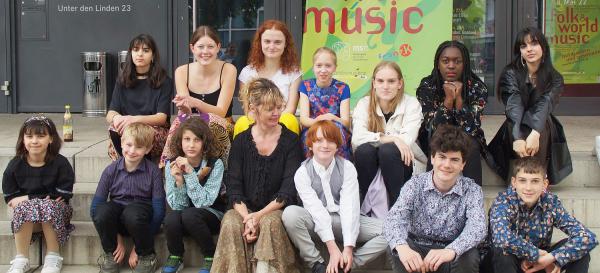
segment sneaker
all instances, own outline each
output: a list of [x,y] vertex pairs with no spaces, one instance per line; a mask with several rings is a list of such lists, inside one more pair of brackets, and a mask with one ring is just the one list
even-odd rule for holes
[[63,261],[63,257],[61,257],[58,253],[50,252],[45,256],[44,262],[43,269],[42,267],[41,273],[60,273],[61,271]]
[[133,272],[138,273],[152,273],[156,270],[156,266],[157,262],[155,254],[151,254],[149,255],[143,256],[139,256],[138,263]]
[[100,269],[99,273],[119,273],[119,268],[117,263],[115,262],[114,257],[112,253],[104,253],[98,258],[97,262],[100,268]]
[[30,270],[30,266],[29,259],[26,257],[22,255],[18,255],[10,262],[11,266],[7,273],[24,273]]
[[316,262],[312,267],[312,273],[325,273],[327,268],[326,264],[323,262]]
[[171,255],[170,255],[167,260],[161,271],[163,273],[173,273],[180,272],[184,267],[183,262],[183,258],[179,256]]
[[199,272],[200,273],[210,273],[211,268],[212,266],[213,258],[211,257],[205,257],[204,260],[204,262]]

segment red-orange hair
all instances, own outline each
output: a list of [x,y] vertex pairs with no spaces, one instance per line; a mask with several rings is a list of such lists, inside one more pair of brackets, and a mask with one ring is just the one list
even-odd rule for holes
[[[317,141],[317,132],[320,128],[323,136],[326,140],[336,143],[337,147],[341,146],[343,141],[342,136],[338,127],[332,121],[326,120],[320,120],[313,124],[309,129],[307,133],[306,139],[306,143],[307,147],[312,147],[313,143]],[[309,150],[311,157],[313,152]]]
[[256,30],[248,59],[248,64],[252,66],[257,70],[259,70],[265,66],[265,58],[263,52],[262,53],[261,37],[264,32],[269,29],[273,29],[281,31],[284,35],[285,39],[285,46],[284,51],[281,57],[280,63],[282,71],[285,74],[297,71],[299,70],[299,59],[291,33],[284,22],[276,20],[267,20]]

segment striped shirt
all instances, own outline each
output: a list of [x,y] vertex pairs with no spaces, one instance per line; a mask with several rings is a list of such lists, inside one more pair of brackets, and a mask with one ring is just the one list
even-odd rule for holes
[[128,172],[125,167],[124,157],[122,157],[106,167],[102,174],[96,190],[95,196],[106,200],[109,196],[111,201],[124,205],[134,201],[142,201],[151,203],[153,199],[165,199],[165,193],[162,182],[162,176],[160,171],[156,165],[149,160],[145,158],[140,162],[137,168],[133,172]]

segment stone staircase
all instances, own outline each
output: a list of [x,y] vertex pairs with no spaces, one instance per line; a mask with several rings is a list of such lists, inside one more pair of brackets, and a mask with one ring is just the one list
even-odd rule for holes
[[[60,152],[66,156],[74,167],[76,179],[74,198],[70,201],[74,209],[72,221],[76,228],[71,238],[61,250],[64,260],[65,268],[62,272],[97,272],[97,259],[102,251],[98,237],[89,217],[89,207],[98,181],[102,171],[110,162],[106,154],[107,139],[103,118],[82,118],[76,115],[75,122],[75,142],[65,144]],[[600,167],[597,160],[591,153],[594,135],[600,135],[600,127],[596,121],[597,117],[587,117],[587,122],[581,121],[579,117],[564,117],[573,121],[566,121],[561,117],[566,130],[572,154],[574,172],[560,184],[551,188],[562,200],[564,206],[577,218],[598,235],[600,235],[600,176]],[[0,115],[0,123],[6,125],[0,137],[0,171],[3,171],[14,154],[14,145],[18,128],[27,115]],[[15,256],[15,248],[8,215],[8,208],[4,202],[0,202],[0,271],[6,270],[10,261]],[[487,210],[499,191],[503,190],[506,184],[483,163],[485,204]],[[196,244],[186,238],[185,272],[198,272],[202,256]],[[384,255],[363,269],[352,272],[391,273],[389,256]],[[503,117],[486,117],[484,130],[490,139],[500,125]],[[164,233],[156,237],[156,248],[161,264],[168,254]],[[596,248],[592,253],[590,272],[600,273],[600,248]],[[36,264],[39,256],[37,242],[31,246],[30,255],[32,262]],[[559,231],[555,231],[554,242],[565,236]],[[56,121],[60,121],[60,115],[49,115]],[[122,272],[126,272],[127,265],[122,265]]]

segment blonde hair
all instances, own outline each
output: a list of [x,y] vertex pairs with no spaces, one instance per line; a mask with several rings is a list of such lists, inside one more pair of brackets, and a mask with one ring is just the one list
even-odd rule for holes
[[337,66],[337,56],[335,52],[335,51],[330,48],[326,47],[321,47],[317,49],[316,49],[314,53],[313,52],[312,60],[314,64],[317,55],[321,53],[328,53],[333,57],[334,65]]
[[[372,83],[371,88],[369,93],[368,93],[370,97],[369,101],[368,122],[368,130],[372,132],[384,132],[385,128],[383,118],[377,115],[377,108],[378,102],[375,90],[373,83]],[[403,80],[403,76],[400,68],[398,64],[394,62],[388,61],[381,61],[374,69],[372,77],[372,82],[375,80],[375,76],[378,72],[384,68],[390,68],[396,71],[398,75],[398,80]],[[391,108],[395,109],[402,99],[404,91],[404,84],[401,89],[391,103]]]
[[136,123],[132,123],[125,128],[121,138],[123,139],[132,138],[134,141],[136,146],[138,145],[143,147],[148,148],[152,147],[154,139],[154,134],[155,134],[154,130],[151,126],[138,122],[134,122]]
[[240,90],[240,94],[239,99],[243,105],[244,111],[247,114],[251,106],[257,107],[260,106],[274,107],[278,107],[284,104],[284,100],[283,96],[276,85],[271,80],[264,78],[258,78],[251,81],[245,85],[244,89]]

